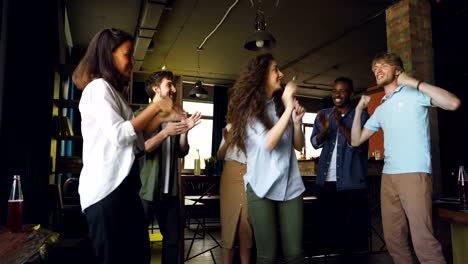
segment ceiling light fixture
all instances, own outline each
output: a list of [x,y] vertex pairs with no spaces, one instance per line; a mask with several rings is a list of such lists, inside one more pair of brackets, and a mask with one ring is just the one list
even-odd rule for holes
[[[191,97],[198,98],[208,98],[208,93],[203,87],[201,80],[197,80],[194,87],[193,87],[189,93],[190,98]],[[200,76],[200,55],[201,49],[197,48],[197,54],[198,76]]]
[[201,81],[199,80],[197,80],[194,87],[191,90],[189,94],[190,97],[201,98],[208,98],[208,92],[204,89]]
[[270,49],[276,46],[276,40],[272,34],[266,30],[266,23],[264,13],[261,7],[261,0],[258,0],[257,11],[255,19],[255,28],[256,32],[249,37],[245,42],[244,47],[248,50],[259,51],[257,50]]

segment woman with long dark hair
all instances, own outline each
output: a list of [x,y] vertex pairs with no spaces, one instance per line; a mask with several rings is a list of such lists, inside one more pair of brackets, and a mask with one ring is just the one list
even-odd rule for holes
[[83,91],[79,105],[82,120],[81,125],[83,140],[83,166],[80,177],[79,190],[81,207],[87,219],[92,244],[99,263],[150,263],[149,238],[141,201],[138,195],[140,184],[137,156],[144,151],[144,141],[141,132],[153,121],[158,113],[171,111],[172,103],[171,98],[155,100],[138,116],[134,117],[132,110],[122,95],[123,89],[130,79],[134,62],[133,55],[133,39],[131,35],[121,30],[108,28],[100,31],[92,39],[85,54],[73,74],[73,80],[77,87]]
[[283,254],[286,263],[303,263],[303,207],[302,194],[305,189],[301,177],[294,149],[301,150],[304,145],[304,137],[301,126],[304,110],[294,98],[297,87],[294,82],[289,82],[281,95],[281,80],[284,74],[280,71],[277,63],[271,54],[262,54],[250,60],[233,87],[228,108],[227,121],[232,124],[232,132],[231,143],[247,155],[247,171],[244,177],[244,181],[246,189],[249,215],[253,228],[257,251],[257,263],[275,263],[278,242],[277,231],[279,225],[282,244]]

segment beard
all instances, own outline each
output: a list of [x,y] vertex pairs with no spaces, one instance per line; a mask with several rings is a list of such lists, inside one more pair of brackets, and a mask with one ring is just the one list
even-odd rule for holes
[[380,81],[376,79],[376,81],[377,85],[383,87],[390,84],[395,81],[396,77],[395,73],[391,74],[387,77],[385,77],[381,80]]

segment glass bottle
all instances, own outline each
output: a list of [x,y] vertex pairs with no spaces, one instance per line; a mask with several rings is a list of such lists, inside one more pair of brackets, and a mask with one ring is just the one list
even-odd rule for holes
[[468,210],[468,179],[466,173],[464,169],[464,166],[459,166],[458,184],[459,194],[460,205],[461,209],[466,210]]
[[196,156],[194,160],[194,175],[197,176],[201,175],[201,171],[200,156],[199,149],[196,149]]
[[381,160],[381,153],[379,149],[376,149],[375,152],[375,160]]
[[20,175],[14,175],[13,183],[8,202],[7,228],[12,232],[17,232],[22,229],[23,213],[23,196],[21,188]]

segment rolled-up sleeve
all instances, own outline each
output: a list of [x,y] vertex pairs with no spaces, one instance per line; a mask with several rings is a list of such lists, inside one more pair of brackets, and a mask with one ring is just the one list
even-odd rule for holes
[[115,95],[111,93],[111,88],[105,81],[97,83],[97,85],[91,89],[91,93],[92,107],[96,115],[97,123],[98,121],[103,134],[113,143],[118,146],[127,146],[132,144],[138,138],[133,126],[130,121],[124,119],[121,114],[117,101],[114,97]]
[[318,113],[315,119],[312,134],[310,139],[312,146],[316,149],[318,149],[323,147],[323,141],[322,144],[318,144],[317,140],[317,136],[320,132],[320,123],[319,125]]
[[416,93],[417,98],[416,98],[419,104],[423,106],[434,106],[431,103],[432,98],[424,92],[420,91],[417,90]]
[[381,127],[379,120],[379,109],[378,107],[372,116],[370,116],[370,118],[365,123],[364,127],[370,130],[375,131],[379,131]]

